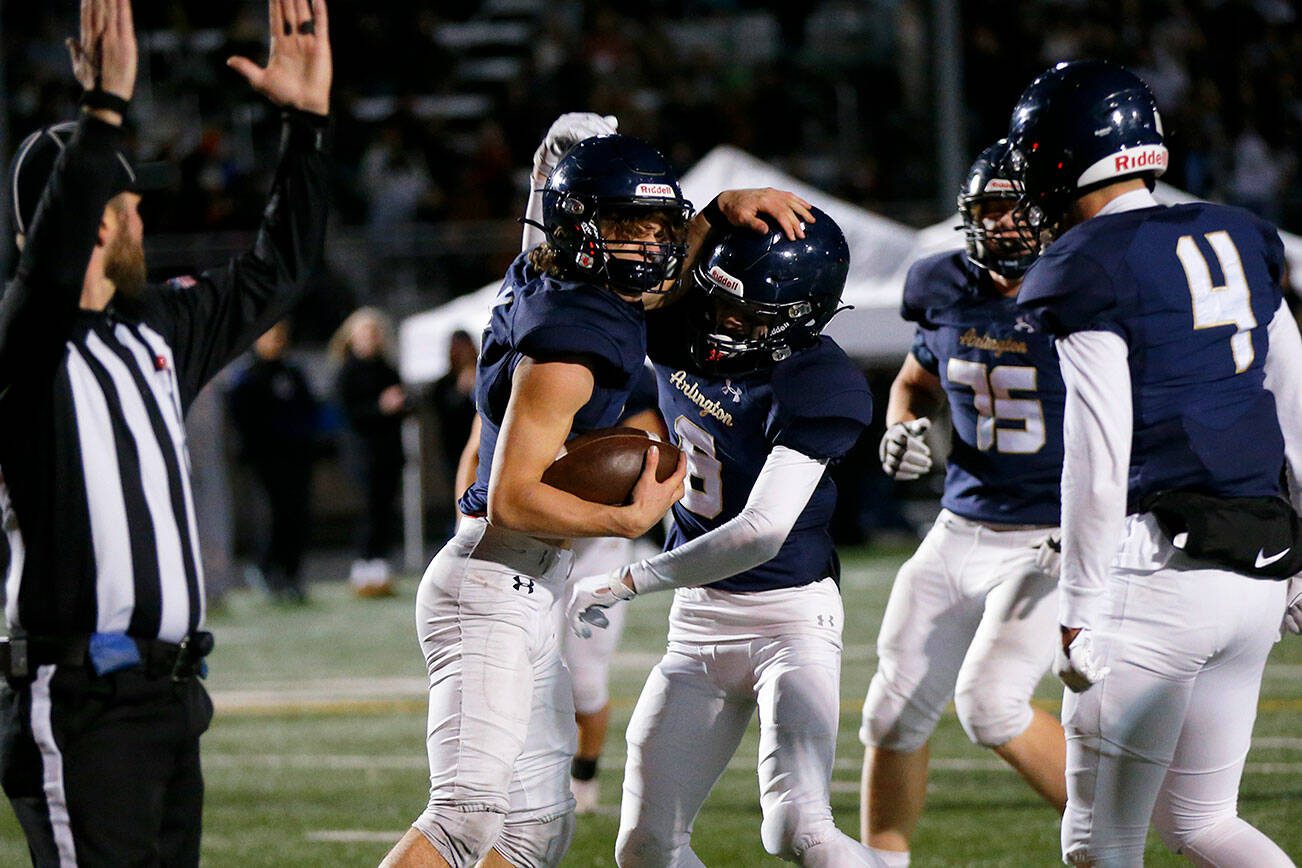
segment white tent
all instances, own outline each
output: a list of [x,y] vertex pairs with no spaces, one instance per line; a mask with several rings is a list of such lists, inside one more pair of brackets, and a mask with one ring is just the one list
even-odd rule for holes
[[[681,179],[684,192],[698,206],[706,204],[721,189],[771,186],[796,192],[832,216],[845,232],[853,256],[843,299],[854,308],[837,315],[827,330],[851,356],[864,363],[892,365],[899,362],[910,347],[913,327],[899,318],[899,306],[908,266],[929,254],[962,246],[958,215],[919,231],[828,195],[735,148],[721,145],[710,152]],[[478,336],[484,327],[500,284],[494,283],[430,311],[409,317],[400,325],[400,372],[406,382],[427,382],[440,376],[447,370],[447,348],[451,333],[459,328]],[[1302,237],[1281,231],[1292,273],[1302,275]],[[1158,183],[1157,198],[1164,203],[1193,202],[1196,198],[1168,185]]]

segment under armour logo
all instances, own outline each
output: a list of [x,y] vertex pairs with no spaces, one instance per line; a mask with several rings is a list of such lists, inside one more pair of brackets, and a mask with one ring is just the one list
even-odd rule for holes
[[1016,331],[1035,332],[1035,327],[1029,322],[1028,322],[1025,316],[1019,316],[1016,321],[1014,328]]
[[514,577],[514,582],[513,586],[515,590],[527,589],[527,593],[532,594],[534,591],[534,580],[531,578],[525,578],[518,575]]
[[816,616],[818,626],[823,627],[835,627],[835,620],[833,615],[827,614],[820,614]]
[[733,403],[740,403],[742,393],[740,387],[733,386],[730,378],[725,379],[725,384],[721,387],[721,391],[726,395],[731,396]]

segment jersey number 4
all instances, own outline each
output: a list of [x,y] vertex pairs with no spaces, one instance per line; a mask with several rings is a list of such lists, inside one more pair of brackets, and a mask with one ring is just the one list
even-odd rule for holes
[[[1037,387],[1037,370],[1032,366],[1003,365],[988,368],[986,364],[950,357],[947,368],[949,382],[967,386],[975,392],[974,405],[977,413],[976,444],[980,451],[993,449],[1003,454],[1029,454],[1038,452],[1046,443],[1044,415],[1039,399],[1013,397],[1012,391],[1035,391]],[[999,427],[999,421],[1021,423],[1021,427]]]
[[1193,327],[1197,330],[1233,325],[1237,331],[1229,338],[1237,374],[1246,371],[1254,360],[1251,331],[1257,324],[1251,305],[1250,289],[1244,272],[1240,255],[1228,231],[1216,231],[1203,236],[1218,262],[1224,285],[1214,286],[1208,262],[1191,234],[1183,236],[1177,241],[1176,252],[1185,273],[1192,301]]

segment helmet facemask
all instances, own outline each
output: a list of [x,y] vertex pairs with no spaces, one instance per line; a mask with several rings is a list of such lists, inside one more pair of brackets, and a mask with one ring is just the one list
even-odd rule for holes
[[817,300],[803,299],[784,304],[774,304],[743,300],[733,295],[696,269],[693,273],[697,298],[693,326],[692,353],[698,364],[707,370],[718,373],[748,373],[785,360],[795,352],[815,343],[819,333],[840,307],[834,300],[830,306]]
[[[559,211],[568,218],[561,225],[545,227],[549,244],[559,252],[558,262],[565,271],[608,288],[621,295],[633,297],[668,292],[668,283],[679,277],[686,254],[686,229],[692,214],[691,206],[672,203],[611,205],[607,202],[604,213],[592,200],[568,194],[559,200]],[[649,234],[659,236],[656,241],[638,237]],[[558,195],[546,189],[543,196]]]
[[1027,231],[1029,227],[1019,209],[1022,193],[1015,189],[1007,192],[960,196],[959,200],[968,257],[973,263],[1011,281],[1020,280],[1039,255],[1041,248],[1041,238],[1039,232]]

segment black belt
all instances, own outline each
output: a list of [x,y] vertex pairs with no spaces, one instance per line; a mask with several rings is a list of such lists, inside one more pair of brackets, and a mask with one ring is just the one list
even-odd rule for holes
[[[0,639],[0,674],[11,679],[29,678],[40,665],[54,665],[72,668],[87,668],[90,664],[90,635],[79,635],[68,637],[22,636]],[[211,652],[214,643],[212,634],[206,631],[197,631],[184,638],[179,644],[160,640],[129,637],[139,652],[140,666],[149,678],[168,677],[177,682],[204,674],[203,658]]]

